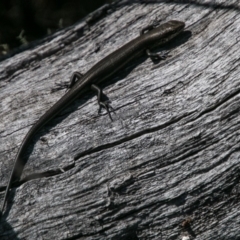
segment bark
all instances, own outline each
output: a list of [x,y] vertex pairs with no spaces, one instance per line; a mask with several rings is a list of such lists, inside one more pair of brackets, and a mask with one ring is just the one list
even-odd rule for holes
[[0,192],[1,203],[19,145],[34,122],[60,98],[64,95],[65,90],[51,92],[57,83],[67,82],[74,71],[86,72],[93,65],[114,50],[136,37],[141,29],[156,19],[162,22],[172,19],[180,20],[186,22],[186,31],[165,47],[172,55],[165,60],[155,64],[145,57],[138,58],[113,77],[101,85],[115,110],[112,123],[104,110],[99,116],[95,93],[89,91],[46,125],[36,136],[26,153],[26,163],[19,182],[14,185],[9,197],[7,207],[0,221],[0,239],[229,239],[239,239],[240,233],[239,181],[240,177],[240,136],[240,109],[239,60],[240,56],[239,33],[239,4],[237,0],[221,4],[221,0],[212,2],[208,1],[122,1],[105,7],[71,27],[60,31],[53,35],[31,45],[0,63],[0,167],[1,171]]

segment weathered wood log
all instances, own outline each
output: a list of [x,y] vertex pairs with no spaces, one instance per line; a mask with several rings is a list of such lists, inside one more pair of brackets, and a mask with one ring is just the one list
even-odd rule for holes
[[111,52],[138,35],[140,30],[157,18],[161,22],[174,19],[186,22],[186,31],[165,48],[170,51],[171,57],[156,64],[146,57],[142,57],[133,62],[114,77],[103,84],[105,94],[111,99],[115,112],[112,123],[104,111],[99,116],[95,93],[89,92],[56,117],[43,129],[39,132],[26,153],[26,163],[19,182],[16,182],[10,194],[6,210],[0,221],[0,239],[202,239],[239,239],[240,233],[239,181],[240,175],[240,115],[239,58],[240,54],[239,17],[239,3],[235,0],[229,5],[219,4],[223,1],[173,1],[151,1],[143,3],[139,1],[121,1],[104,8],[103,14],[97,15],[98,21],[94,22],[87,18],[73,26],[58,32],[0,63],[0,167],[1,171],[0,200],[2,204],[5,189],[19,145],[32,124],[64,94],[65,90],[50,92],[59,83],[68,81],[73,71],[85,72],[98,61]]

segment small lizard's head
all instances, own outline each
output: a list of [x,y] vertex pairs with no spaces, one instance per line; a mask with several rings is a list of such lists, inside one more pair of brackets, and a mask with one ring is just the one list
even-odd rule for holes
[[[149,41],[150,47],[151,48],[166,43],[172,39],[184,30],[185,24],[184,22],[179,21],[175,20],[171,20],[153,29],[146,33],[146,35],[148,35],[151,40]],[[152,47],[151,45],[152,42]]]
[[184,30],[185,24],[185,23],[180,21],[174,20],[172,20],[166,23],[165,24],[165,34],[166,36],[165,37],[169,39],[167,40],[170,40],[176,36]]

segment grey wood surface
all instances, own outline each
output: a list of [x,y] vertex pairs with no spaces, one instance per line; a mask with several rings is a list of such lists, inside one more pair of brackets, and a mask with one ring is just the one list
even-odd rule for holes
[[181,239],[240,239],[240,206],[239,201],[240,181],[240,69],[239,65],[240,53],[240,34],[239,1],[221,1],[144,1],[120,1],[104,8],[96,21],[88,17],[75,25],[60,31],[36,43],[31,47],[5,60],[0,63],[0,203],[2,203],[6,186],[18,148],[25,135],[35,121],[63,95],[65,91],[50,92],[58,83],[68,81],[74,71],[85,72],[105,56],[137,36],[141,29],[156,19],[162,22],[174,19],[186,22],[186,31],[177,39],[166,47],[171,56],[164,61],[154,64],[145,56],[134,61],[114,77],[103,84],[104,92],[110,99],[115,110],[112,123],[104,110],[99,116],[95,94],[90,91],[56,117],[36,135],[26,155],[26,161],[21,179],[11,191],[6,211],[0,221],[0,239]]

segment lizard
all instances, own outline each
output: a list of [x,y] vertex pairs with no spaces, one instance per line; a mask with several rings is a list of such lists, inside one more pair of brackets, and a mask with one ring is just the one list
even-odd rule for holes
[[20,178],[21,171],[23,159],[23,155],[34,135],[48,122],[61,111],[71,104],[75,100],[80,97],[85,89],[90,88],[98,92],[98,104],[106,109],[112,121],[112,119],[109,110],[110,106],[107,101],[102,101],[102,91],[96,84],[100,83],[111,76],[125,66],[130,61],[142,54],[145,53],[153,60],[163,59],[167,56],[151,52],[152,48],[168,43],[172,39],[183,31],[185,24],[183,21],[171,20],[159,26],[155,24],[149,25],[141,30],[140,35],[113,52],[98,62],[83,75],[79,72],[74,72],[70,79],[69,90],[48,110],[42,115],[30,129],[22,141],[17,153],[12,171],[6,188],[3,202],[1,210],[3,214],[5,206],[13,180]]

